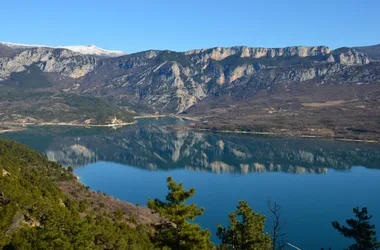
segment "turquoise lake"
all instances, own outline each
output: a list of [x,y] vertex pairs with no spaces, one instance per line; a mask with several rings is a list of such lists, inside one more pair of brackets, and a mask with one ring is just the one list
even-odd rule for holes
[[177,182],[183,182],[186,188],[192,187],[196,188],[196,195],[190,201],[206,209],[204,215],[196,220],[202,227],[210,229],[213,233],[212,240],[218,242],[215,232],[217,223],[227,225],[228,213],[234,211],[239,200],[247,200],[254,210],[267,215],[268,230],[271,222],[267,206],[267,200],[275,201],[282,206],[283,217],[286,221],[284,229],[285,240],[302,249],[318,249],[323,248],[342,249],[351,243],[332,228],[331,222],[336,220],[342,223],[353,216],[352,208],[357,207],[367,207],[369,212],[373,217],[371,222],[375,224],[380,238],[380,144],[345,142],[318,139],[205,133],[172,129],[170,125],[185,123],[185,121],[165,118],[157,119],[139,120],[138,124],[120,129],[100,128],[42,127],[32,127],[24,131],[0,134],[0,137],[12,139],[27,144],[43,153],[50,159],[75,168],[75,172],[84,184],[120,199],[145,206],[148,198],[159,198],[164,199],[167,192],[166,178],[171,175]]

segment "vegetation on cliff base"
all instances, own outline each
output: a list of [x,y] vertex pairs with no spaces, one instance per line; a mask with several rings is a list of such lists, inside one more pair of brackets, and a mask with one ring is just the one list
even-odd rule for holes
[[73,122],[82,123],[87,122],[91,124],[110,124],[114,118],[124,122],[133,122],[133,114],[106,100],[101,98],[77,95],[76,94],[45,92],[21,91],[10,90],[12,91],[5,91],[0,93],[0,120],[14,122],[21,120],[28,122]]

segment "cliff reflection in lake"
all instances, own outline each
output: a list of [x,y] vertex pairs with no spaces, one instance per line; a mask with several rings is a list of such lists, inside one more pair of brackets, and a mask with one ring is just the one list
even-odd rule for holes
[[354,166],[364,166],[368,168],[379,168],[380,156],[379,147],[375,144],[369,144],[333,141],[314,139],[288,138],[281,138],[269,136],[252,136],[203,133],[185,130],[176,130],[165,126],[169,124],[181,122],[173,119],[162,119],[157,122],[144,121],[137,125],[114,130],[103,128],[92,129],[80,128],[50,127],[37,127],[24,131],[5,135],[8,137],[30,145],[46,154],[49,159],[59,162],[64,165],[78,168],[99,161],[113,162],[150,170],[170,170],[180,168],[197,171],[210,171],[216,173],[228,173],[245,174],[252,172],[314,173],[319,174],[326,173],[329,168],[341,170],[347,170]]

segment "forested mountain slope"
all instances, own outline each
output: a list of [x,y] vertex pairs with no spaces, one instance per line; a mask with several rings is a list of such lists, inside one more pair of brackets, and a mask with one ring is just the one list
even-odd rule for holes
[[153,248],[150,238],[151,230],[150,223],[158,222],[158,217],[154,215],[146,208],[137,207],[131,204],[115,200],[103,194],[91,192],[76,180],[72,173],[58,164],[47,160],[44,156],[28,147],[9,140],[0,140],[0,248],[11,249],[141,249]]

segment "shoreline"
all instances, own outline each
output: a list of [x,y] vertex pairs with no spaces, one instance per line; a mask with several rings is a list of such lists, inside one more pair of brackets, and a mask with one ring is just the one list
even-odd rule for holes
[[164,117],[172,118],[176,118],[185,120],[194,121],[200,121],[200,119],[198,118],[184,116],[176,115],[172,115],[168,114],[170,115],[145,115],[132,117],[135,119],[141,119],[158,118],[166,118]]
[[185,127],[191,130],[215,133],[228,134],[239,134],[244,135],[242,134],[259,135],[269,135],[281,137],[288,137],[305,138],[326,139],[338,141],[354,142],[369,143],[380,143],[380,141],[374,140],[364,140],[358,139],[342,138],[338,138],[326,136],[309,135],[301,134],[288,134],[284,133],[268,132],[262,132],[242,131],[235,131],[221,130],[201,129],[197,128]]
[[137,120],[141,119],[160,118],[166,118],[164,117],[172,118],[176,118],[186,120],[195,121],[199,121],[197,118],[185,117],[174,115],[145,115],[141,116],[137,116],[133,117],[134,121],[133,122],[129,122],[110,124],[89,124],[83,123],[61,122],[50,122],[32,123],[28,123],[6,122],[2,122],[0,125],[8,128],[5,130],[0,130],[0,133],[11,132],[13,132],[26,129],[26,127],[31,126],[61,126],[84,127],[120,127],[137,124]]
[[142,115],[140,116],[134,116],[133,119],[142,119],[157,118],[168,117],[171,115]]
[[16,132],[25,130],[25,128],[6,128],[8,129],[0,130],[0,134],[10,132]]
[[138,223],[143,225],[147,225],[161,221],[160,217],[145,205],[140,205],[121,199],[110,194],[107,194],[102,191],[96,190],[91,188],[91,186],[85,184],[75,172],[72,173],[74,179],[61,181],[56,182],[60,190],[69,197],[74,200],[79,200],[73,193],[78,194],[78,193],[85,197],[86,201],[93,201],[93,203],[89,206],[93,208],[100,206],[102,208],[100,204],[108,204],[108,209],[115,209],[119,208],[126,212],[127,216],[136,218]]
[[132,122],[125,123],[111,124],[91,124],[77,123],[79,124],[74,123],[56,122],[58,123],[53,122],[33,123],[7,123],[1,124],[4,126],[14,126],[18,127],[22,126],[22,128],[20,130],[26,129],[23,127],[32,126],[63,126],[82,127],[119,127],[136,124],[138,122],[134,121]]
[[[167,117],[171,118],[175,118],[192,121],[199,121],[199,118],[186,117],[182,116],[172,115],[145,115],[143,116],[137,116],[132,118],[136,121],[131,122],[116,124],[87,124],[79,123],[77,124],[73,123],[59,122],[27,123],[4,123],[0,125],[4,126],[8,128],[4,130],[0,130],[0,133],[15,132],[21,131],[27,129],[27,126],[61,126],[84,127],[89,127],[87,128],[96,127],[120,127],[137,124],[137,119],[162,118]],[[368,140],[345,138],[338,138],[331,136],[305,135],[307,134],[290,134],[278,132],[265,132],[243,131],[217,130],[207,129],[195,128],[188,126],[183,126],[187,129],[195,131],[209,132],[213,133],[230,134],[235,134],[262,135],[270,135],[282,137],[312,138],[326,139],[338,141],[356,142],[369,143],[380,143],[380,141],[374,140]],[[174,126],[178,128],[174,123]]]

